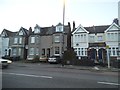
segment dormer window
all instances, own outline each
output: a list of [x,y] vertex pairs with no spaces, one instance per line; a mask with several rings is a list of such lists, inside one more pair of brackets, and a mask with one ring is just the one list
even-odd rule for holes
[[57,26],[56,28],[56,32],[63,32],[63,26]]
[[57,26],[56,24],[56,32],[63,32],[63,26],[60,22]]
[[35,27],[34,33],[40,33],[40,29],[36,28]]
[[40,26],[36,24],[36,26],[34,28],[34,33],[40,33]]
[[4,37],[6,36],[6,33],[4,32],[0,35]]
[[23,32],[21,31],[20,30],[19,35],[23,35]]

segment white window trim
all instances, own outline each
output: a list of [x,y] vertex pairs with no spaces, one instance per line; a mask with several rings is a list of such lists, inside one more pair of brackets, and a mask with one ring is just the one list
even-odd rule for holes
[[63,32],[63,26],[56,26],[56,32]]
[[18,38],[16,36],[14,39],[14,44],[17,44],[18,42]]
[[55,37],[54,35],[54,42],[59,43],[60,41],[60,35],[56,35]]
[[103,37],[101,36],[97,36],[98,40],[99,41],[103,41]]
[[19,40],[19,44],[22,44],[22,37],[20,37]]
[[[87,48],[74,48],[74,50],[77,54],[77,56],[87,56]],[[83,55],[82,53],[83,50]],[[85,52],[86,52],[86,53],[85,54]]]
[[[55,47],[54,50],[54,55],[60,55],[60,51],[60,47]],[[59,53],[56,53],[56,48],[58,48],[58,51]]]
[[35,37],[33,36],[31,36],[30,41],[31,43],[35,43]]
[[35,28],[34,33],[40,33],[40,29],[39,28]]

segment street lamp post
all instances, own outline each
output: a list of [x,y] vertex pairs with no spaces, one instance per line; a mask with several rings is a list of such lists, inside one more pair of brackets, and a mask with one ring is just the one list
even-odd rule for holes
[[64,51],[64,32],[65,26],[64,28],[65,16],[65,0],[63,0],[63,53]]
[[64,31],[64,27],[65,17],[65,0],[63,0],[63,29]]
[[[64,28],[65,16],[65,0],[63,0],[63,34],[62,32],[63,36],[63,46],[62,57],[63,59],[64,49]],[[64,61],[62,59],[62,66],[64,66]]]

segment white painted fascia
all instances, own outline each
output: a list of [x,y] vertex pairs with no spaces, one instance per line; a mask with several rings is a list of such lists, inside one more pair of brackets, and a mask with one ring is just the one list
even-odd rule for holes
[[90,33],[80,24],[77,28],[72,34],[76,34],[74,33],[80,28],[82,28],[86,33]]
[[120,27],[115,23],[113,23],[109,26],[111,27],[109,27],[103,32],[107,33],[105,32],[109,31],[110,28],[115,25],[116,27],[120,29]]

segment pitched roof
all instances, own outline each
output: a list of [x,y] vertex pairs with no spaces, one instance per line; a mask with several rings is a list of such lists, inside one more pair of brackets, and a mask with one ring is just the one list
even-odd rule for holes
[[56,26],[61,26],[63,25],[59,22]]
[[40,28],[40,27],[37,23],[36,26],[33,28]]
[[[34,33],[34,32],[33,30],[32,35],[49,35],[57,32],[55,31],[56,27],[52,25],[53,26],[47,27],[42,27],[40,28],[41,32],[39,33]],[[64,32],[65,34],[69,32],[69,26],[68,25],[64,26],[65,30],[64,28],[65,31]]]
[[96,26],[88,27],[83,27],[90,33],[104,33],[104,31],[108,28],[109,28],[110,25],[104,25],[100,26]]
[[[29,34],[27,29],[22,27],[21,27],[19,31],[17,33],[19,33],[22,29],[24,31],[25,35],[28,35]],[[17,35],[19,34],[15,34]]]
[[4,30],[1,32],[7,32],[5,33],[9,36],[13,36],[18,32],[13,32],[6,29],[2,29]]

